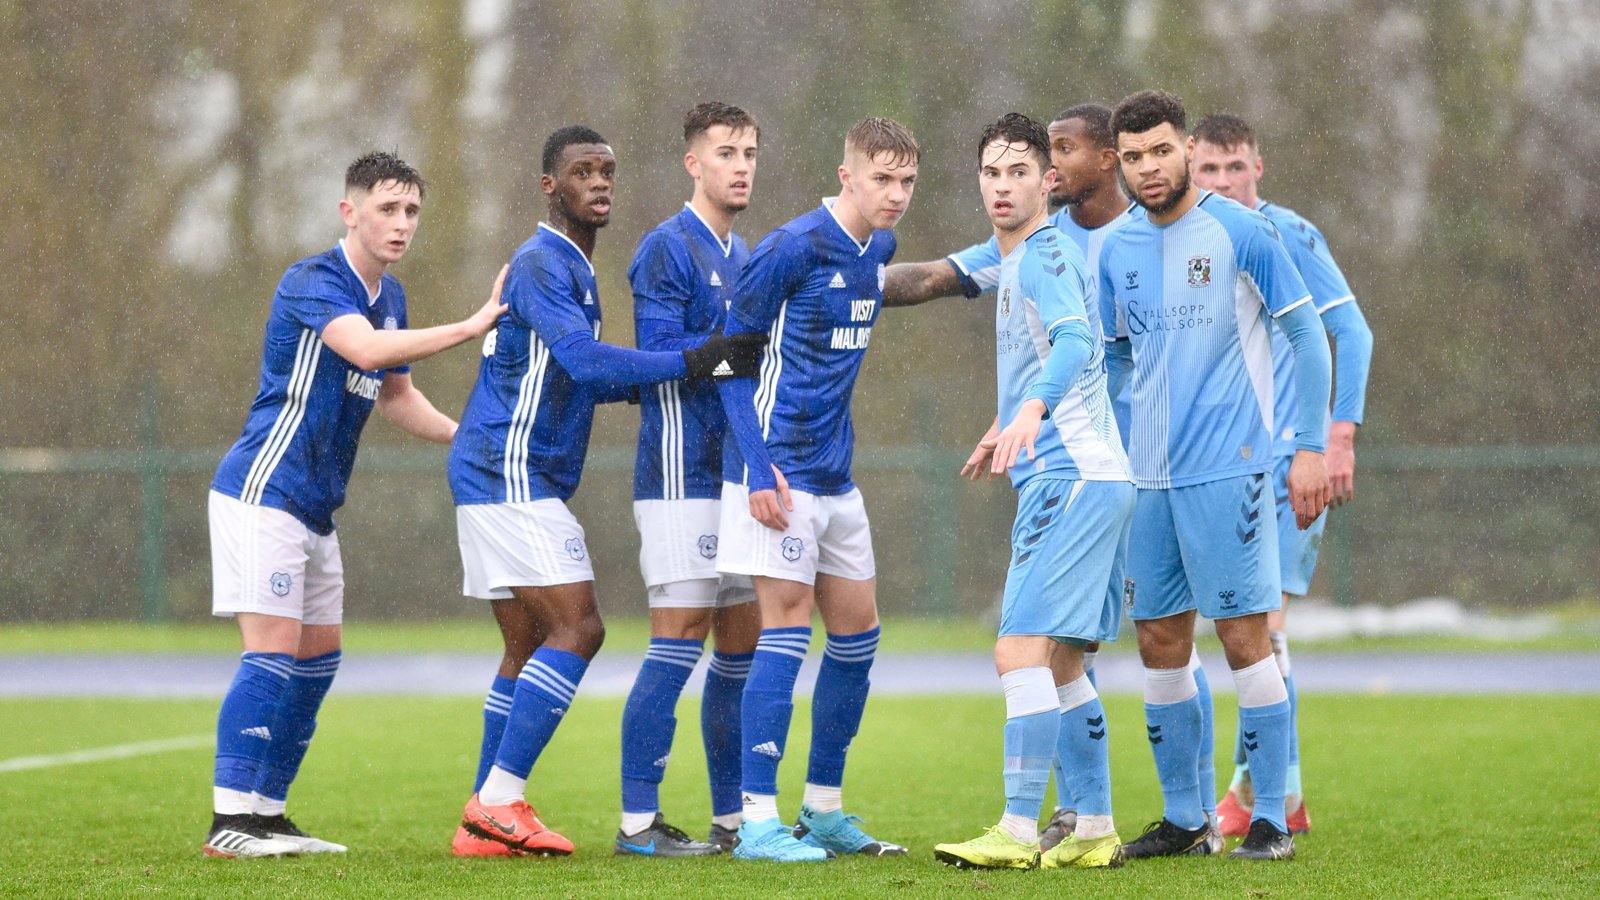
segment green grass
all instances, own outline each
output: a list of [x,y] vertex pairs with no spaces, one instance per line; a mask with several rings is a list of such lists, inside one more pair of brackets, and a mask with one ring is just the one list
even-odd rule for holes
[[[547,822],[578,843],[570,859],[455,860],[447,848],[475,764],[479,704],[469,699],[333,698],[321,716],[321,729],[291,800],[291,813],[316,833],[354,846],[345,856],[245,862],[201,859],[197,850],[208,821],[210,752],[198,750],[0,775],[0,896],[55,897],[690,897],[903,898],[933,896],[1172,898],[1574,897],[1600,895],[1600,850],[1597,846],[1600,699],[1528,696],[1488,701],[1469,698],[1308,696],[1301,729],[1316,832],[1298,839],[1299,858],[1289,863],[1247,864],[1219,859],[1147,860],[1116,871],[960,873],[932,862],[932,843],[974,836],[1000,814],[1000,698],[874,698],[853,750],[845,800],[874,833],[910,846],[912,856],[787,867],[726,860],[649,860],[608,856],[617,814],[619,701],[584,701],[574,708],[534,772],[530,793]],[[215,702],[0,700],[0,759],[207,732],[215,719]],[[1109,698],[1117,820],[1126,839],[1159,814],[1160,802],[1136,698]],[[674,821],[701,832],[709,819],[695,710],[686,701],[663,801]],[[783,774],[781,806],[791,816],[796,808],[808,726],[801,703]],[[1231,745],[1232,706],[1219,696],[1219,746]]]
[[[237,653],[238,633],[230,621],[219,620],[196,623],[153,625],[116,621],[0,625],[0,654],[35,653]],[[415,622],[357,622],[346,625],[345,648],[353,653],[452,652],[496,652],[501,649],[500,635],[491,619],[484,617]],[[1567,632],[1534,638],[1507,640],[1444,636],[1357,638],[1320,642],[1296,641],[1295,649],[1337,652],[1455,652],[1600,651],[1600,632],[1590,620],[1571,623]],[[995,629],[981,620],[892,617],[884,622],[881,649],[886,652],[991,652]],[[643,653],[649,642],[648,620],[636,617],[608,619],[606,649]],[[1131,629],[1119,643],[1105,647],[1107,652],[1135,652]],[[1201,635],[1201,648],[1221,649],[1213,634]]]

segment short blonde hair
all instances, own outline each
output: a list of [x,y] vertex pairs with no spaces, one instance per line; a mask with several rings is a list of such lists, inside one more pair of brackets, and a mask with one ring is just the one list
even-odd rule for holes
[[910,165],[918,163],[920,153],[917,141],[910,130],[895,120],[882,117],[868,117],[851,128],[846,137],[845,152],[847,156],[853,152],[863,154],[869,161],[886,154],[893,165]]

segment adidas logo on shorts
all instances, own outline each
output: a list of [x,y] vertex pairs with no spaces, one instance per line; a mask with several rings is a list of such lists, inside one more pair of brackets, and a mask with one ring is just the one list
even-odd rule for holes
[[768,741],[751,748],[753,752],[771,757],[775,759],[779,759],[783,756],[781,751],[774,742]]
[[241,730],[240,734],[247,736],[255,737],[270,741],[272,736],[268,727],[264,726],[257,726]]

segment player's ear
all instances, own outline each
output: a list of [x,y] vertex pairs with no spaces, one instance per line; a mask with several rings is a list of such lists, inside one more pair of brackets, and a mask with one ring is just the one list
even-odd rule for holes
[[347,228],[352,229],[356,227],[356,208],[349,194],[341,198],[338,205],[341,217]]
[[554,193],[556,184],[555,179],[552,175],[546,174],[541,174],[540,179],[540,190],[548,197]]
[[686,152],[684,159],[685,168],[689,175],[695,180],[699,180],[700,176],[699,171],[699,162],[692,150]]

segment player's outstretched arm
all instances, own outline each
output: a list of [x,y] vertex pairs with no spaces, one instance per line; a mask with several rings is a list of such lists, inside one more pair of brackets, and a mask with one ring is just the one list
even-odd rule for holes
[[495,326],[499,316],[508,309],[501,301],[501,292],[509,267],[503,267],[495,280],[489,300],[469,318],[458,322],[429,328],[389,330],[375,329],[364,316],[356,314],[342,315],[328,322],[320,334],[325,345],[347,361],[365,370],[383,370],[411,363],[484,335]]
[[414,387],[410,373],[386,372],[375,404],[381,412],[403,430],[417,437],[437,443],[447,444],[452,441],[457,429],[456,421],[438,411],[418,388]]
[[[961,470],[961,476],[969,478],[973,481],[978,481],[984,470],[989,468],[989,463],[996,447],[1000,431],[999,420],[997,416]],[[996,474],[991,471],[988,477],[991,482]]]
[[975,296],[964,283],[956,267],[947,258],[928,262],[892,264],[886,268],[883,292],[884,307],[911,306],[946,296]]
[[1354,299],[1323,310],[1320,315],[1325,328],[1334,340],[1335,391],[1332,422],[1326,456],[1333,492],[1332,502],[1338,506],[1353,499],[1354,437],[1362,418],[1373,345],[1373,334]]

